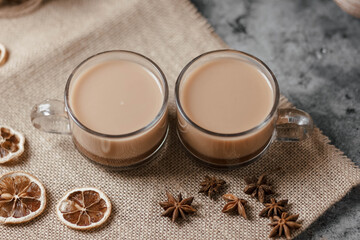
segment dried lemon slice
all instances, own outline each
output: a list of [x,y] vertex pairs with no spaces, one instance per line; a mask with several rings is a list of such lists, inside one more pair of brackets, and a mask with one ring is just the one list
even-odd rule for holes
[[18,171],[5,174],[0,177],[0,223],[11,224],[16,224],[29,221],[41,214],[45,208],[46,204],[46,194],[45,189],[41,182],[34,176],[28,173]]
[[8,54],[6,49],[5,46],[0,43],[0,66],[4,64],[6,64],[4,63],[8,60],[7,59]]
[[104,223],[109,217],[111,212],[111,203],[108,197],[103,192],[98,189],[90,187],[84,188],[78,188],[70,191],[66,193],[64,197],[60,200],[56,207],[56,211],[59,218],[62,223],[71,228],[79,230],[86,230],[98,227]]
[[0,164],[3,163],[8,162],[15,159],[21,155],[24,151],[24,147],[25,139],[23,135],[9,127],[4,127],[0,126]]

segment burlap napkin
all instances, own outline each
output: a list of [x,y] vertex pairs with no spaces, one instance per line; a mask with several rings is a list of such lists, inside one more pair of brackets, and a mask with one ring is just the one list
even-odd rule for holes
[[[299,214],[304,226],[294,236],[307,227],[335,202],[340,200],[351,188],[360,183],[360,170],[336,148],[329,144],[329,140],[316,127],[313,137],[302,143],[275,143],[264,157],[252,164],[239,169],[228,171],[213,170],[200,165],[189,156],[181,145],[174,131],[175,108],[173,98],[174,83],[182,67],[195,56],[206,51],[227,47],[212,31],[207,23],[187,0],[171,1],[167,0],[147,1],[136,0],[80,1],[63,0],[59,1],[48,1],[38,10],[28,15],[13,19],[0,19],[0,41],[11,50],[9,60],[0,70],[0,122],[13,127],[24,133],[27,139],[26,152],[17,163],[0,167],[0,173],[16,170],[23,170],[35,174],[47,188],[48,206],[46,211],[34,221],[20,226],[0,226],[1,239],[91,239],[95,238],[116,239],[266,239],[270,231],[269,220],[257,216],[263,205],[241,192],[245,184],[243,177],[249,175],[258,175],[265,171],[281,166],[281,170],[270,177],[280,198],[288,198],[292,205],[291,212]],[[167,76],[171,92],[170,105],[171,131],[165,147],[157,158],[149,165],[133,171],[121,172],[107,170],[88,161],[77,152],[68,136],[46,134],[36,130],[31,125],[29,115],[31,106],[47,98],[63,99],[63,91],[67,77],[75,66],[90,55],[110,49],[126,49],[136,51],[148,56],[159,64]],[[90,232],[80,232],[68,229],[59,222],[54,211],[57,200],[69,189],[79,186],[98,186],[110,196],[114,207],[110,221],[101,229]],[[225,201],[221,199],[214,201],[198,193],[199,183],[206,174],[221,177],[229,183],[228,191],[249,200],[248,212],[251,220],[247,221],[237,216],[231,216],[220,213]],[[175,193],[182,192],[184,196],[195,196],[194,204],[198,211],[197,215],[190,217],[188,221],[174,224],[167,218],[160,216],[162,210],[157,202],[166,200],[165,190]]]

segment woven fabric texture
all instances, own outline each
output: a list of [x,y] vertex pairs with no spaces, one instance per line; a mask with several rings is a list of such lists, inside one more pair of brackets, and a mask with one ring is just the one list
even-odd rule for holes
[[[213,170],[198,164],[182,147],[175,133],[175,109],[173,90],[177,76],[186,63],[203,52],[227,47],[187,0],[170,1],[112,0],[103,1],[91,0],[46,1],[36,12],[17,18],[0,19],[1,34],[0,41],[9,48],[10,55],[7,63],[0,68],[0,124],[9,125],[26,135],[26,151],[17,162],[0,166],[0,174],[16,170],[24,170],[37,176],[44,184],[47,190],[48,206],[43,214],[29,223],[18,226],[0,226],[0,239],[212,239],[266,239],[271,229],[268,225],[269,220],[257,216],[263,205],[242,192],[245,185],[244,177],[270,171],[280,166],[281,170],[269,176],[279,199],[287,198],[291,204],[291,213],[299,213],[303,226],[292,235],[297,235],[314,221],[333,204],[338,201],[354,186],[360,183],[360,171],[344,154],[330,144],[328,138],[316,127],[312,138],[300,143],[274,143],[263,158],[245,167],[226,171]],[[167,141],[160,153],[150,164],[135,170],[120,172],[105,169],[88,161],[75,149],[70,136],[47,134],[34,129],[30,121],[30,111],[33,105],[47,98],[62,99],[66,81],[73,68],[84,59],[96,53],[113,49],[128,49],[145,55],[157,62],[167,76],[171,93],[169,107],[171,127]],[[93,186],[102,189],[112,201],[113,211],[109,221],[100,229],[89,232],[79,232],[66,227],[56,218],[55,204],[68,189],[85,186]],[[198,193],[199,185],[205,175],[214,175],[228,181],[228,191],[249,201],[248,213],[250,220],[222,213],[221,210],[225,203],[221,198],[214,200]],[[159,216],[163,211],[157,202],[166,200],[166,190],[174,194],[181,192],[184,197],[195,196],[194,205],[199,212],[186,221],[173,224],[169,218]],[[286,99],[282,99],[283,104],[287,104]]]

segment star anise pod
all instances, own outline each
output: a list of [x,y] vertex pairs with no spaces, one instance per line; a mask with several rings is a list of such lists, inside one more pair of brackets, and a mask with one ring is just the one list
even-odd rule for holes
[[272,194],[274,193],[271,186],[267,182],[266,178],[266,174],[262,174],[258,179],[255,177],[254,176],[250,178],[245,178],[247,185],[244,190],[245,193],[251,195],[251,197],[257,198],[262,204],[265,200],[266,193],[267,194]]
[[223,198],[227,203],[224,207],[222,211],[222,212],[226,213],[231,211],[235,211],[240,215],[247,219],[246,210],[245,212],[245,207],[244,207],[247,202],[246,200],[242,199],[240,199],[232,194],[226,194],[222,196]]
[[179,216],[179,212],[181,216],[181,217],[186,220],[186,218],[185,214],[189,214],[194,213],[197,211],[191,205],[194,198],[192,197],[187,198],[183,199],[181,193],[178,195],[178,199],[176,199],[168,192],[166,192],[166,193],[168,200],[167,202],[161,202],[159,203],[161,207],[163,207],[165,211],[162,214],[162,216],[168,216],[172,218],[172,222],[176,222],[175,221]]
[[200,183],[201,188],[199,192],[200,193],[204,193],[208,195],[211,199],[215,194],[219,193],[219,191],[226,183],[224,180],[213,177],[205,176],[205,180],[204,181]]
[[289,229],[297,229],[301,227],[301,224],[300,224],[296,222],[299,216],[300,215],[289,215],[288,213],[284,212],[283,212],[281,216],[282,217],[277,216],[273,216],[272,223],[268,224],[273,227],[272,231],[270,233],[269,238],[275,237],[277,234],[280,238],[284,233],[287,239],[291,239],[291,230]]
[[282,212],[285,212],[288,201],[287,199],[283,200],[277,201],[273,198],[271,198],[270,203],[264,203],[265,207],[259,214],[259,216],[266,217],[281,216]]

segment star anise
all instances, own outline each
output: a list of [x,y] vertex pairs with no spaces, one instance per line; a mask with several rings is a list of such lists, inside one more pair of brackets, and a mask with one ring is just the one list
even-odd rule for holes
[[266,193],[267,194],[272,194],[274,193],[271,186],[267,182],[266,178],[266,174],[262,174],[258,179],[255,177],[254,176],[250,178],[245,178],[247,185],[244,190],[245,193],[251,195],[251,197],[257,198],[262,204],[265,200]]
[[272,197],[270,203],[264,203],[265,207],[259,214],[259,216],[266,217],[281,216],[282,212],[285,212],[288,201],[287,199],[283,200],[277,201],[273,198]]
[[240,215],[247,219],[246,210],[245,212],[245,207],[244,207],[247,202],[246,200],[242,199],[240,199],[232,194],[226,194],[222,196],[223,198],[227,203],[224,207],[222,211],[222,212],[226,213],[231,211],[235,211]]
[[280,238],[284,233],[287,239],[291,239],[291,230],[289,229],[297,229],[301,227],[301,224],[300,224],[296,222],[299,216],[300,215],[289,215],[289,214],[285,212],[283,213],[282,213],[281,217],[277,216],[273,216],[272,223],[268,224],[273,227],[272,231],[270,233],[269,238],[275,237],[277,234]]
[[226,183],[224,180],[213,177],[205,176],[205,180],[204,181],[200,183],[201,188],[199,192],[199,193],[203,193],[207,194],[210,198],[214,197],[215,194],[219,193],[219,191]]
[[191,214],[196,212],[196,208],[195,210],[191,205],[194,198],[192,197],[187,198],[183,199],[181,193],[178,195],[178,199],[176,199],[168,192],[166,192],[166,193],[168,200],[167,202],[161,202],[159,203],[161,207],[163,207],[165,211],[162,214],[162,216],[168,216],[172,218],[172,222],[176,222],[175,221],[179,216],[179,212],[181,216],[181,217],[186,220],[186,218],[185,214]]

